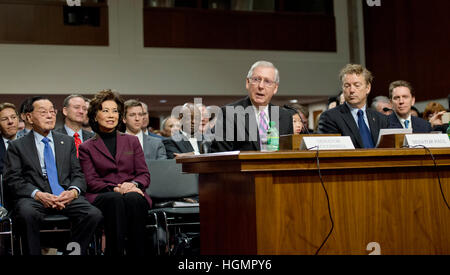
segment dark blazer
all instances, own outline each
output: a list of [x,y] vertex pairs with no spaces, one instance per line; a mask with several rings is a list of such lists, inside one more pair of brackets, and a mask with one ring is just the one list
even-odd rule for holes
[[[91,132],[84,130],[82,130],[82,132],[83,142],[84,142],[93,137],[95,134]],[[62,133],[68,135],[68,134],[64,126],[62,127],[54,130],[57,132]]]
[[[317,133],[322,134],[340,134],[343,136],[350,136],[355,148],[364,148],[363,142],[359,132],[359,128],[355,121],[347,104],[343,104],[326,111],[320,115],[319,123]],[[366,112],[374,145],[377,143],[380,129],[388,128],[388,123],[387,116],[369,108],[366,108]]]
[[3,173],[3,169],[6,155],[6,148],[5,144],[1,135],[0,136],[0,174]]
[[116,156],[113,157],[100,136],[96,134],[94,137],[82,143],[79,148],[79,158],[82,169],[85,175],[87,187],[86,198],[89,202],[93,202],[99,193],[111,191],[120,183],[134,181],[140,184],[140,188],[144,191],[145,197],[151,207],[151,198],[146,194],[145,190],[150,184],[150,175],[146,164],[143,150],[137,137],[123,133],[117,132]]
[[[36,189],[45,192],[52,193],[49,183],[44,177],[40,164],[33,131],[23,137],[10,142],[6,155],[5,172],[5,182],[11,195],[12,195],[14,200],[26,197],[30,199],[32,192]],[[82,193],[86,192],[86,183],[78,160],[76,156],[76,148],[73,138],[53,131],[52,132],[55,150],[55,159],[57,167],[59,184],[66,190],[72,186],[77,186]]]
[[[171,137],[163,140],[163,144],[164,144],[167,156],[168,159],[172,159],[175,158],[174,152],[175,153],[185,153],[194,152],[194,149],[191,144],[187,137],[182,134],[180,130],[179,132],[174,133]],[[201,147],[201,142],[199,141],[197,143],[198,145],[199,151]]]
[[[411,123],[413,133],[430,133],[432,130],[431,124],[427,121],[421,118],[413,116],[411,116]],[[392,114],[388,116],[389,128],[403,128],[403,126],[398,118],[395,113],[394,111]]]
[[[222,112],[222,118],[218,117],[215,128],[216,139],[212,141],[211,148],[211,152],[238,151],[260,151],[260,137],[254,112],[250,98],[248,97],[227,105],[221,108]],[[269,118],[271,121],[274,117],[272,113],[272,107],[279,108],[279,122],[275,126],[278,130],[280,136],[283,135],[293,134],[293,125],[292,112],[284,108],[269,104]],[[245,119],[239,118],[237,114],[236,114],[227,118],[233,120],[226,122],[227,116],[227,107],[230,108],[243,107],[244,110],[249,110],[245,114]],[[233,125],[234,131],[233,136],[229,133],[231,140],[227,139],[226,124]],[[223,141],[217,140],[218,136],[223,137]],[[223,135],[217,130],[222,129]],[[244,131],[238,131],[238,129],[244,129]],[[250,131],[251,128],[254,131]],[[251,135],[257,135],[255,137]]]

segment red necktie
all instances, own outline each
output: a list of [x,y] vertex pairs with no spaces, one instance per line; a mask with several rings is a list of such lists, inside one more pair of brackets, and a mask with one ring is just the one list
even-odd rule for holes
[[80,138],[79,139],[79,135],[80,134],[76,133],[73,135],[74,139],[77,152],[77,159],[79,155],[78,153],[78,150],[79,146],[82,142]]

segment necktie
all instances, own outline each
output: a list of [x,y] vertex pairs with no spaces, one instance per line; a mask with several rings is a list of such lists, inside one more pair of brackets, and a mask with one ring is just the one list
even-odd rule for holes
[[358,110],[358,114],[357,112],[358,118],[358,122],[359,130],[362,140],[363,140],[364,148],[374,148],[374,146],[370,131],[366,124],[364,120],[364,113],[362,110]]
[[42,141],[45,145],[44,150],[44,161],[47,173],[47,175],[50,185],[53,194],[57,195],[57,196],[61,194],[64,190],[58,182],[58,178],[56,165],[54,156],[51,148],[49,144],[50,140],[46,137],[45,136],[42,140]]
[[405,125],[405,129],[408,129],[409,127],[409,120],[405,120],[404,123]]
[[267,139],[267,134],[268,126],[265,119],[265,114],[264,110],[261,110],[259,116],[259,132],[261,149],[263,149],[262,143],[263,139],[265,142]]
[[75,144],[77,153],[77,159],[79,156],[78,149],[80,144],[82,143],[81,138],[80,140],[79,135],[78,133],[74,133],[73,137],[74,137]]

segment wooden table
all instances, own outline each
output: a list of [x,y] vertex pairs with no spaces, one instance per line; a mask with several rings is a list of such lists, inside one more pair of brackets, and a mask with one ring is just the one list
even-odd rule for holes
[[[199,181],[201,231],[201,253],[205,255],[212,254],[314,254],[329,233],[331,226],[326,196],[319,177],[315,151],[283,151],[274,153],[251,152],[231,152],[182,158],[177,160],[184,172],[200,174]],[[331,212],[334,220],[334,229],[330,237],[321,250],[319,254],[368,254],[367,245],[373,242],[379,243],[381,254],[450,254],[450,211],[445,204],[440,189],[437,176],[439,174],[445,196],[450,200],[450,149],[431,149],[437,164],[437,169],[426,149],[363,149],[348,151],[323,151],[319,152],[320,168],[324,184],[329,196]]]

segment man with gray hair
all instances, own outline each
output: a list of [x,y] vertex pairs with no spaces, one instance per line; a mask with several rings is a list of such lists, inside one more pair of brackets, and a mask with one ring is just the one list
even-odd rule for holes
[[371,108],[385,115],[389,115],[392,114],[393,110],[392,109],[393,107],[391,102],[389,98],[385,96],[376,96],[372,101],[372,103]]
[[278,91],[280,79],[278,69],[271,62],[263,61],[258,61],[252,65],[247,75],[245,86],[248,92],[248,96],[238,101],[222,107],[222,115],[217,118],[215,133],[215,139],[212,144],[211,148],[211,152],[235,151],[259,151],[264,148],[264,141],[267,137],[267,131],[270,122],[274,121],[280,135],[293,134],[292,112],[270,103],[272,98]]
[[73,94],[66,97],[63,103],[63,107],[62,111],[65,118],[65,122],[64,126],[55,130],[57,132],[65,134],[70,136],[74,138],[78,158],[78,148],[80,144],[94,136],[92,132],[87,131],[83,129],[83,124],[87,116],[87,111],[86,102],[84,97],[80,95]]

